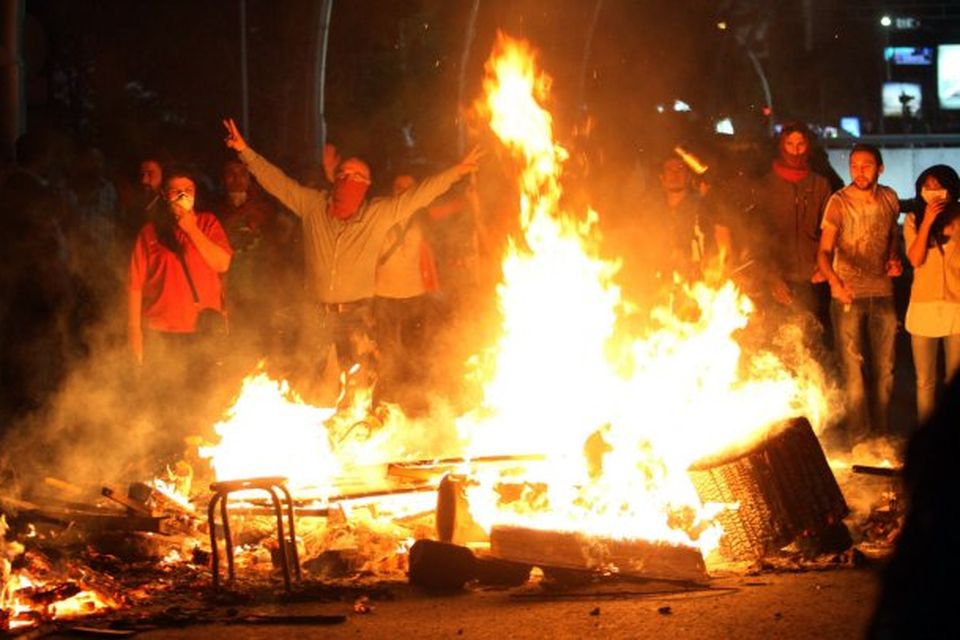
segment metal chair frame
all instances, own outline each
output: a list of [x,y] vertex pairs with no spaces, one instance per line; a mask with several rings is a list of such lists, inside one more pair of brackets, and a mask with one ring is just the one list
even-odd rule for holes
[[[210,485],[210,489],[214,494],[208,505],[208,522],[212,554],[212,569],[213,585],[216,590],[220,587],[220,567],[215,520],[217,507],[219,504],[226,553],[228,581],[233,584],[235,576],[233,545],[229,522],[228,497],[231,492],[256,489],[266,491],[270,496],[276,517],[278,545],[283,574],[285,589],[291,592],[290,554],[292,558],[296,579],[301,581],[301,573],[296,542],[293,504],[291,495],[286,486],[287,479],[283,477],[261,477],[219,482]],[[283,496],[287,511],[289,539],[284,535],[283,506],[278,490]]]

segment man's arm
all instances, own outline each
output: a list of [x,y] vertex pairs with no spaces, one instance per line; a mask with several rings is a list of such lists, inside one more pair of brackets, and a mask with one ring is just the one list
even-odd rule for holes
[[926,260],[929,243],[929,238],[933,224],[946,205],[946,201],[939,201],[927,205],[923,219],[918,228],[916,224],[916,219],[914,214],[909,215],[904,226],[905,239],[908,246],[906,251],[907,257],[913,267],[921,267]]
[[190,212],[178,219],[179,225],[188,236],[206,263],[217,273],[225,273],[229,268],[232,256],[231,251],[222,245],[229,246],[225,233],[217,220],[212,220],[209,232],[218,236],[219,243],[209,236],[198,226],[196,213]]
[[237,151],[240,158],[249,169],[261,186],[299,217],[303,217],[308,208],[318,202],[322,208],[326,204],[325,192],[306,187],[288,176],[284,172],[251,149],[240,133],[232,119],[227,119],[223,121],[228,133],[225,142],[228,147]]
[[817,264],[821,272],[825,277],[830,286],[832,296],[845,304],[850,304],[853,300],[853,292],[836,273],[832,266],[832,260],[835,249],[838,232],[838,228],[826,220],[822,227],[822,232],[817,254]]
[[142,290],[131,290],[128,293],[128,341],[135,360],[137,364],[142,364],[144,352],[143,343],[142,318]]
[[142,286],[145,278],[146,258],[143,230],[137,238],[131,257],[128,278],[128,342],[136,364],[142,364],[144,355],[142,321]]
[[479,147],[475,147],[457,164],[441,173],[425,179],[396,198],[396,206],[391,209],[393,216],[391,225],[404,222],[420,209],[426,207],[438,197],[444,193],[463,176],[473,173],[477,170],[481,153]]

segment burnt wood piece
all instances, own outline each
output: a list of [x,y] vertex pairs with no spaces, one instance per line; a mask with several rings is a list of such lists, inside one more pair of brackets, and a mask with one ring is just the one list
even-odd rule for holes
[[490,557],[546,568],[616,573],[639,578],[693,582],[704,582],[707,578],[706,569],[700,550],[691,547],[641,540],[622,540],[574,532],[548,531],[512,526],[497,526],[492,528]]
[[431,540],[421,539],[414,543],[409,552],[409,571],[408,575],[410,584],[429,591],[443,592],[460,590],[469,581],[477,576],[477,561],[472,551],[465,547]]
[[438,539],[442,542],[464,545],[470,542],[486,542],[488,538],[487,534],[471,516],[465,492],[468,479],[461,475],[447,474],[442,479],[438,487],[435,519]]
[[46,507],[22,500],[0,497],[0,510],[6,510],[13,506],[19,518],[28,521],[32,519],[66,527],[73,524],[89,531],[138,531],[167,534],[168,530],[162,517],[137,516],[120,513],[111,513],[104,510],[98,510],[96,506],[91,506],[89,511]]
[[[720,541],[720,553],[732,560],[753,560],[774,552],[802,537],[813,541],[820,540],[832,547],[849,546],[849,537],[836,534],[849,510],[819,441],[806,418],[795,418],[780,424],[762,441],[745,450],[713,457],[696,463],[688,471],[702,502],[739,503],[739,508],[722,512],[717,519],[725,531]],[[835,548],[822,548],[823,552],[839,550]]]
[[130,515],[138,515],[152,517],[153,514],[150,508],[145,504],[120,493],[117,489],[109,486],[104,486],[101,490],[101,494],[111,500],[127,508]]
[[475,578],[480,585],[508,587],[519,586],[528,583],[532,565],[477,555],[476,560]]
[[519,463],[543,461],[545,457],[540,454],[526,454],[524,455],[494,455],[471,458],[456,457],[452,458],[427,459],[388,463],[386,476],[421,482],[435,481],[437,477],[452,472],[464,466],[491,465],[510,465]]
[[[142,485],[148,487],[150,492],[149,497],[145,502],[151,503],[160,511],[170,511],[193,517],[200,517],[203,515],[194,508],[192,504],[182,504],[173,498],[158,490],[154,489],[148,485]],[[132,488],[136,485],[131,485],[131,490]]]
[[851,469],[853,473],[871,475],[885,477],[899,477],[902,473],[902,469],[898,467],[881,467],[865,465],[860,465],[854,464]]

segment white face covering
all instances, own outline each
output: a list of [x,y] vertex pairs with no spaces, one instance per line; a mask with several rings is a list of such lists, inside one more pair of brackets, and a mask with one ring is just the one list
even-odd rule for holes
[[195,197],[189,193],[181,192],[171,199],[171,202],[185,211],[192,211],[195,203]]
[[228,192],[227,195],[229,200],[234,207],[239,207],[243,205],[248,199],[248,194],[244,191],[239,192]]
[[923,188],[921,191],[921,196],[924,201],[929,204],[941,200],[947,200],[948,196],[948,193],[946,189],[929,189]]

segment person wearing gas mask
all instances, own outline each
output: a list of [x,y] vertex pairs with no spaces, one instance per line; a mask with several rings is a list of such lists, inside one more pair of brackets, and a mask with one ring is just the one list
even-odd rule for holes
[[373,308],[376,269],[388,232],[396,225],[404,223],[416,212],[444,193],[461,178],[477,169],[480,154],[478,149],[472,150],[456,165],[419,183],[403,193],[394,197],[368,198],[367,192],[371,183],[370,167],[360,158],[351,157],[341,161],[328,149],[325,153],[325,164],[335,165],[332,188],[328,190],[306,187],[288,176],[249,147],[232,119],[225,119],[226,145],[235,151],[263,188],[302,220],[307,285],[319,307],[322,340],[318,357],[321,372],[330,343],[335,345],[340,372],[354,372],[347,386],[366,387],[375,383],[377,362]]
[[960,178],[953,168],[942,164],[932,166],[923,171],[916,180],[916,198],[913,210],[907,214],[903,228],[907,258],[914,269],[910,298],[905,320],[906,329],[911,335],[911,343],[916,376],[916,394],[918,421],[922,426],[935,410],[938,384],[938,353],[942,343],[945,359],[944,385],[960,372],[960,201]]
[[202,310],[209,309],[222,314],[224,307],[224,293],[222,275],[230,268],[232,252],[226,233],[214,213],[195,211],[196,183],[188,172],[176,169],[167,172],[161,193],[165,206],[154,207],[154,217],[143,226],[137,237],[131,258],[129,272],[128,334],[129,344],[136,362],[149,364],[152,371],[160,352],[187,348],[197,341],[198,323]]

